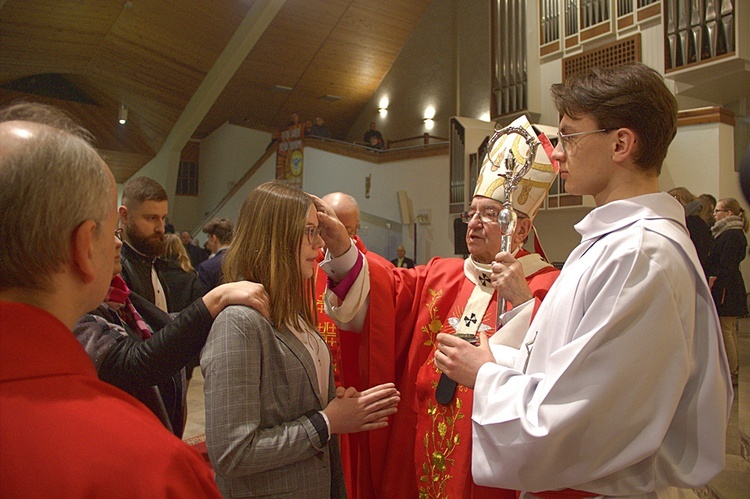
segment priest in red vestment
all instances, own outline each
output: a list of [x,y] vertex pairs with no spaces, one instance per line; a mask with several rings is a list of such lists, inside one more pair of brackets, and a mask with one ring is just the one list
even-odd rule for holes
[[[386,266],[362,255],[345,236],[339,224],[324,213],[318,215],[330,253],[321,266],[329,276],[329,288],[325,295],[326,310],[341,328],[361,332],[359,362],[360,382],[354,386],[369,386],[394,380],[403,398],[388,428],[360,434],[357,497],[503,497],[515,497],[515,492],[476,487],[471,480],[471,391],[458,386],[446,404],[437,403],[435,395],[441,373],[434,366],[435,337],[441,332],[476,334],[482,327],[494,332],[497,301],[496,285],[509,307],[534,299],[539,304],[559,272],[535,253],[529,253],[521,247],[532,230],[532,223],[556,174],[556,167],[549,159],[552,147],[544,133],[536,133],[526,120],[521,125],[541,140],[533,165],[522,179],[512,202],[519,218],[512,240],[511,256],[496,265],[493,279],[493,263],[501,247],[501,235],[497,221],[504,199],[504,192],[496,174],[497,167],[485,160],[470,209],[463,217],[468,224],[466,242],[471,256],[465,260],[454,258],[433,258],[425,265],[410,269]],[[524,142],[512,133],[494,143],[489,156],[497,165],[508,150],[520,158],[525,157]],[[496,334],[505,345],[502,329]]]
[[[367,388],[360,383],[359,356],[361,334],[340,329],[336,324],[325,312],[323,296],[326,288],[326,275],[316,267],[316,304],[318,324],[318,331],[329,347],[333,365],[335,385],[347,388],[352,386],[359,390]],[[369,253],[364,243],[357,235],[360,224],[360,211],[356,199],[349,195],[341,192],[326,194],[322,199],[332,209],[359,251],[369,260],[373,260],[387,267],[391,266],[390,262],[375,253]],[[359,444],[361,434],[357,433],[339,435],[340,450],[345,481],[349,497],[354,499],[358,497],[356,484],[358,480]],[[324,250],[320,251],[318,263],[324,259]]]

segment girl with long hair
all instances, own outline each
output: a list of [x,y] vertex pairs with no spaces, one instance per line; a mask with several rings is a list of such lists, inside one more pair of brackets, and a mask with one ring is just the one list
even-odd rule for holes
[[270,296],[270,321],[250,307],[229,307],[218,316],[201,357],[201,366],[205,380],[206,438],[209,457],[217,474],[217,483],[224,496],[346,497],[336,434],[381,428],[387,425],[387,416],[395,413],[399,395],[391,383],[358,392],[353,388],[334,388],[330,351],[317,332],[314,302],[314,277],[317,253],[324,244],[316,209],[310,195],[279,182],[268,182],[251,191],[241,208],[233,243],[223,263],[224,280],[231,282],[246,279],[263,285]]

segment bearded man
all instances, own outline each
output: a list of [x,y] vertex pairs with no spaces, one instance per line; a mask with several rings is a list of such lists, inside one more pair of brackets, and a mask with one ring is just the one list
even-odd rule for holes
[[149,177],[137,177],[127,182],[123,190],[122,204],[119,208],[120,223],[123,230],[123,246],[121,251],[122,277],[132,291],[144,297],[163,311],[169,312],[169,294],[167,285],[160,274],[166,263],[159,259],[164,249],[165,220],[168,212],[168,195],[162,186]]

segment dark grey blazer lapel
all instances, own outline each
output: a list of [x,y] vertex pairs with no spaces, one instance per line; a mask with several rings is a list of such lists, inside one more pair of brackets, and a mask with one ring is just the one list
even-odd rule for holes
[[287,346],[298,359],[305,369],[312,388],[317,397],[320,404],[320,409],[322,409],[327,405],[327,401],[320,392],[319,384],[315,367],[314,362],[308,350],[293,332],[285,326],[275,330],[277,338]]

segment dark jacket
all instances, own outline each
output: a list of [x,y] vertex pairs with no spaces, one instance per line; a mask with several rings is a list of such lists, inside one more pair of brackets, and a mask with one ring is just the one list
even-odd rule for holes
[[202,288],[195,270],[187,272],[181,268],[178,261],[174,260],[165,260],[166,267],[160,275],[162,280],[166,282],[170,290],[170,300],[168,303],[170,313],[180,312],[187,307],[197,299],[203,296]]
[[214,257],[210,258],[201,264],[198,268],[198,274],[203,290],[203,294],[207,293],[217,286],[222,283],[223,278],[222,265],[223,258],[228,248],[221,248]]
[[746,288],[739,268],[740,262],[745,258],[747,247],[747,239],[742,229],[731,229],[723,232],[716,238],[708,260],[708,275],[717,277],[711,289],[719,316],[730,317],[742,317],[748,315]]
[[142,297],[132,292],[130,298],[134,306],[154,334],[144,342],[138,333],[120,319],[117,313],[105,303],[79,319],[72,330],[95,364],[100,379],[126,391],[137,398],[153,411],[170,431],[180,438],[184,430],[185,398],[184,366],[191,358],[198,354],[205,343],[213,321],[211,316],[202,300],[197,300],[172,320],[168,315]]
[[692,241],[694,245],[700,262],[706,276],[708,276],[707,267],[708,259],[714,240],[709,226],[703,219],[696,215],[691,215],[686,217],[686,224]]
[[192,244],[188,244],[185,248],[194,269],[197,269],[199,265],[208,259],[209,253],[208,251]]
[[[414,268],[415,265],[413,260],[407,257],[406,256],[403,260],[401,267],[406,268]],[[391,260],[391,262],[394,266],[398,266],[398,258],[394,258],[396,259]]]
[[137,252],[129,243],[125,242],[122,246],[120,254],[120,259],[122,267],[121,276],[125,281],[132,292],[137,294],[155,304],[155,295],[151,279],[151,266],[155,268],[165,294],[165,298],[169,309],[170,297],[169,289],[161,274],[166,265],[165,261],[158,258],[154,259],[143,255]]

